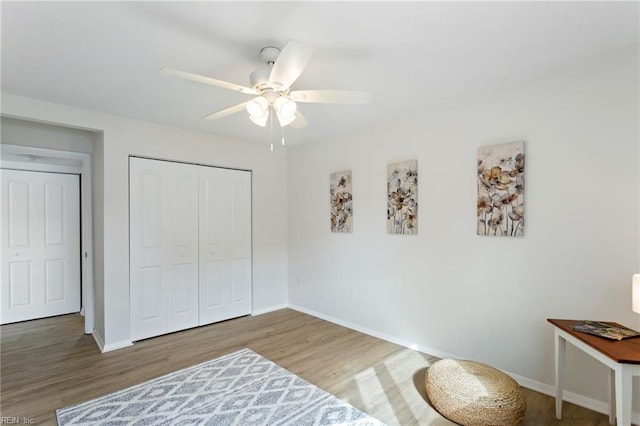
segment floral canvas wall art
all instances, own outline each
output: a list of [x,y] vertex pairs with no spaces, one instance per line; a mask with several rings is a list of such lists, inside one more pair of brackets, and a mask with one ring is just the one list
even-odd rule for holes
[[480,147],[478,151],[477,174],[478,197],[477,202],[477,235],[512,236],[522,236],[524,232],[524,179],[525,163],[524,140],[509,143]]
[[417,160],[411,160],[388,164],[387,169],[387,187],[388,191],[387,214],[387,223],[388,233],[395,234],[417,234],[418,230],[418,164]]
[[352,233],[353,221],[352,176],[350,171],[333,172],[330,176],[330,217],[331,231],[341,233]]

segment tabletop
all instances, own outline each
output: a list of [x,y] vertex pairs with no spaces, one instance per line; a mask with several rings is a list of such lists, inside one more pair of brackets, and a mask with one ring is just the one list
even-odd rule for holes
[[[618,363],[633,364],[640,364],[640,337],[633,337],[620,340],[614,340],[589,334],[571,329],[571,326],[583,322],[580,320],[558,319],[547,319],[547,321],[572,336],[595,349]],[[600,321],[616,326],[622,326],[619,324],[606,321]]]

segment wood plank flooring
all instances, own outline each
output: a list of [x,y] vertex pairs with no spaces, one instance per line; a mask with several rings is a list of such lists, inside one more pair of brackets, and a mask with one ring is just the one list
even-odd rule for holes
[[[426,369],[436,358],[288,309],[253,317],[245,317],[142,341],[129,348],[101,354],[91,336],[83,334],[83,319],[77,314],[0,326],[1,339],[0,414],[6,416],[33,419],[33,424],[55,424],[55,410],[131,386],[155,377],[247,347],[389,425],[452,425],[425,402],[424,377]],[[525,389],[527,404],[526,425],[608,425],[608,417],[565,402],[562,421],[555,420],[554,400],[550,397]]]

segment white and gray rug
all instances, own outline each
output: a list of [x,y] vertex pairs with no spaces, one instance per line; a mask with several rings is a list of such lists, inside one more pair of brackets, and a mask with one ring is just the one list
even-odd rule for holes
[[383,425],[379,421],[252,351],[247,348],[237,352],[151,380],[135,386],[76,405],[56,410],[58,425],[106,425],[110,426],[137,425],[304,425]]

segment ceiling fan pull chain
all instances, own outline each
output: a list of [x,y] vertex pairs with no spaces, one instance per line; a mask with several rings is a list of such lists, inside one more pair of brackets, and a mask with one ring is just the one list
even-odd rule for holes
[[270,120],[270,150],[272,153],[274,149],[273,140],[273,114],[274,112],[270,106],[270,110],[271,109],[269,116]]
[[282,128],[282,145],[284,148],[285,144],[285,137],[284,135],[285,129],[284,125]]

